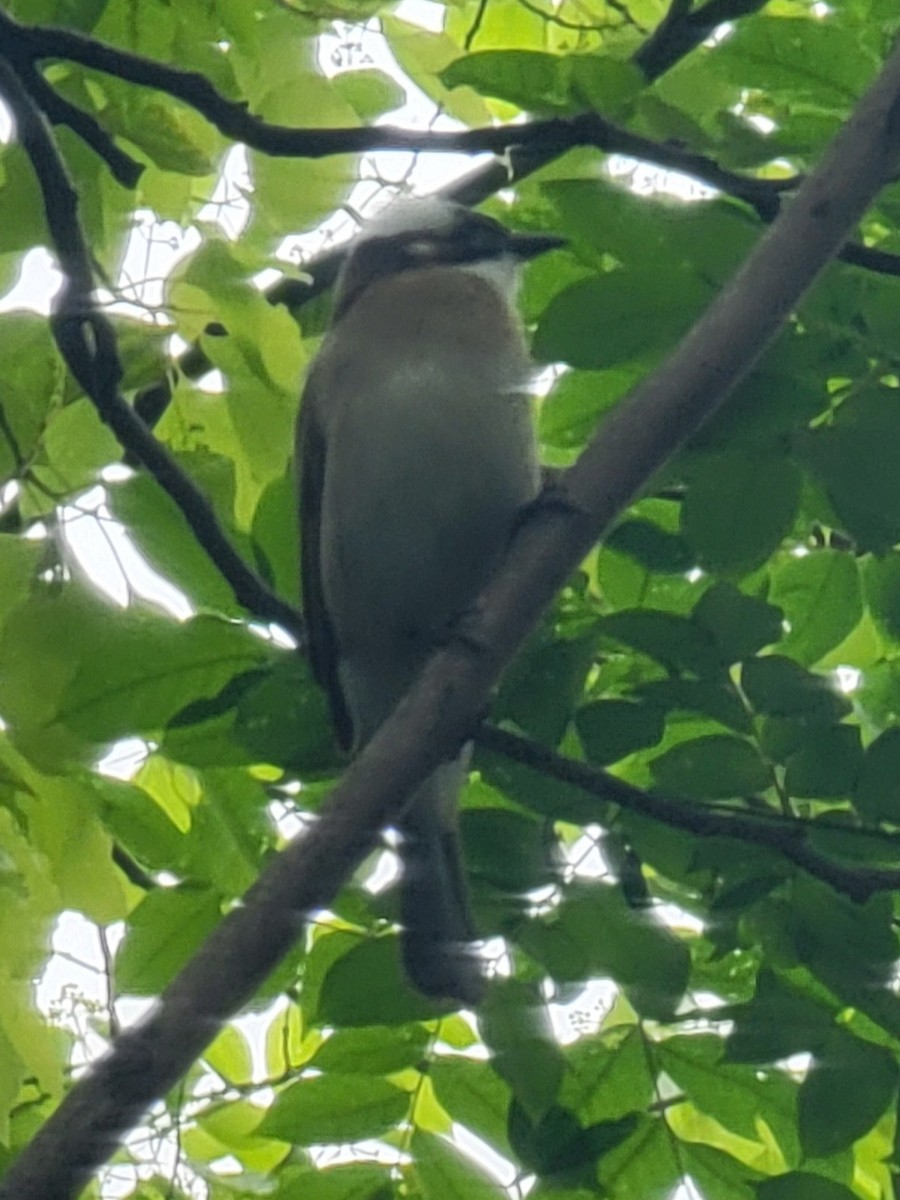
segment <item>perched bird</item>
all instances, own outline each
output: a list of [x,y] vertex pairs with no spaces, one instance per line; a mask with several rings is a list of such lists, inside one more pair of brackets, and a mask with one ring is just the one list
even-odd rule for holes
[[[508,543],[517,515],[538,493],[539,474],[527,392],[533,372],[515,305],[518,264],[562,243],[556,236],[514,233],[499,222],[447,200],[398,200],[358,235],[339,277],[331,326],[307,377],[298,420],[303,595],[313,673],[327,691],[337,734],[344,748],[358,752],[396,705],[449,624],[469,606]],[[474,1004],[485,989],[458,843],[457,794],[466,774],[469,750],[437,769],[413,796],[398,823],[402,838],[401,922],[404,967],[411,982],[428,995]]]

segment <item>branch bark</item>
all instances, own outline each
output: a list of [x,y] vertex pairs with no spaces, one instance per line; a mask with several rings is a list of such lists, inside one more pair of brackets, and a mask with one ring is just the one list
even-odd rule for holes
[[900,48],[827,150],[821,163],[721,295],[659,371],[637,388],[606,422],[602,434],[562,478],[562,497],[537,507],[514,540],[501,568],[480,596],[464,630],[431,658],[414,686],[338,784],[315,825],[280,854],[170,986],[145,1021],[123,1034],[116,1046],[69,1094],[0,1183],[0,1200],[70,1200],[154,1098],[166,1092],[214,1036],[221,1023],[245,1002],[294,941],[307,911],[325,905],[423,778],[470,736],[497,677],[566,577],[615,517],[723,400],[754,362],[816,276],[837,251],[900,158]]
[[533,768],[547,776],[575,786],[605,802],[701,837],[731,838],[773,850],[856,902],[863,903],[877,892],[900,889],[900,869],[854,866],[820,852],[812,842],[816,835],[879,837],[879,832],[825,824],[790,817],[774,811],[754,812],[737,809],[714,808],[697,802],[647,792],[589,764],[568,758],[527,738],[497,727],[483,725],[476,738],[479,745]]

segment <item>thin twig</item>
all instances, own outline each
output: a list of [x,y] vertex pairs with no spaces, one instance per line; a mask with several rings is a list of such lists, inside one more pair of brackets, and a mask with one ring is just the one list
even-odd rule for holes
[[[675,797],[662,797],[638,788],[589,764],[572,759],[522,736],[492,725],[482,725],[477,737],[479,744],[610,803],[675,828],[681,829],[701,837],[727,837],[772,849],[857,902],[864,902],[877,892],[900,888],[900,869],[851,866],[820,854],[810,843],[810,836],[825,831],[822,825],[771,812],[767,814],[718,809]],[[844,829],[839,833],[852,834],[857,831]]]
[[159,443],[118,391],[122,374],[113,326],[96,305],[90,255],[79,220],[77,196],[45,119],[18,75],[16,68],[0,53],[0,91],[14,116],[19,138],[32,163],[41,190],[51,239],[63,274],[63,284],[56,298],[51,326],[56,343],[71,372],[123,445],[144,465],[178,505],[197,538],[230,585],[238,602],[257,617],[276,621],[301,641],[304,627],[298,611],[276,594],[243,561],[223,530],[210,503],[163,446]]
[[648,80],[656,79],[673,65],[702,44],[718,26],[755,13],[765,6],[767,0],[714,0],[694,10],[690,0],[672,0],[666,16],[654,32],[635,53],[632,60],[642,71]]
[[465,50],[469,52],[480,29],[488,6],[489,0],[480,0],[478,7],[471,25],[466,34],[463,45]]
[[145,167],[120,148],[94,117],[61,96],[46,80],[32,64],[26,63],[20,66],[20,78],[32,97],[53,125],[68,127],[100,156],[107,164],[114,178],[126,188],[134,189]]

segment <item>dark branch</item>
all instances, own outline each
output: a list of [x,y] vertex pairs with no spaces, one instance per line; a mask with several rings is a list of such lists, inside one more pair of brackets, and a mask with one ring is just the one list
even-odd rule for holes
[[197,538],[231,586],[238,601],[257,617],[276,621],[297,637],[302,639],[302,619],[293,607],[275,594],[243,561],[223,531],[208,501],[120,395],[119,386],[122,374],[113,327],[96,305],[90,255],[79,220],[77,196],[55,144],[48,124],[8,59],[0,53],[0,91],[13,114],[20,140],[32,163],[42,194],[50,234],[64,278],[50,322],[55,340],[71,372],[123,446],[148,469],[178,505]]
[[[605,153],[619,153],[692,176],[751,205],[763,220],[770,223],[779,214],[779,196],[798,187],[801,176],[772,181],[728,171],[704,155],[667,143],[660,143],[624,129],[593,112],[514,125],[459,131],[412,131],[387,126],[322,129],[303,129],[270,124],[250,114],[244,103],[225,98],[199,73],[181,70],[105,44],[71,30],[22,25],[0,9],[0,29],[6,36],[5,54],[24,70],[40,59],[65,58],[143,86],[154,87],[189,104],[226,135],[270,155],[314,158],[384,149],[441,152],[492,152],[507,157],[476,172],[452,192],[462,203],[477,204],[499,188],[526,177],[572,147],[592,146]],[[759,10],[766,0],[714,0],[694,11],[681,0],[674,0],[665,19],[632,59],[652,81],[702,42],[719,24]],[[56,97],[57,114],[69,124],[102,154],[122,181],[139,166],[125,156],[117,161],[108,136],[87,115],[80,124],[77,109]],[[885,273],[900,274],[900,257],[853,243],[840,253],[846,261]],[[302,285],[286,285],[272,302],[302,302]],[[45,94],[41,104],[49,112],[52,99]]]
[[713,0],[696,10],[692,8],[691,0],[672,0],[666,16],[654,32],[633,55],[632,60],[643,72],[648,81],[656,79],[699,46],[722,24],[756,12],[763,8],[767,0]]
[[[764,221],[771,222],[780,210],[780,195],[796,189],[803,177],[798,175],[776,180],[747,176],[722,168],[711,158],[678,145],[658,142],[622,128],[594,111],[509,126],[457,131],[413,131],[386,126],[321,129],[303,129],[270,124],[250,114],[243,103],[223,97],[204,76],[172,67],[102,43],[71,30],[23,26],[0,10],[0,32],[7,31],[9,57],[27,60],[63,57],[141,85],[157,88],[189,104],[226,135],[272,156],[319,157],[384,149],[441,152],[493,152],[507,157],[470,175],[448,190],[461,203],[476,204],[501,187],[526,176],[569,149],[589,145],[607,154],[617,153],[691,176],[750,205]],[[675,0],[666,19],[633,58],[651,81],[701,41],[716,25],[762,8],[762,0],[713,0],[698,11],[685,13],[681,0]],[[900,274],[900,257],[855,245],[846,252],[849,261],[887,273]],[[305,300],[304,285],[287,280],[269,293],[273,303],[296,303]],[[666,47],[666,65],[651,68],[641,61],[646,47],[653,42]],[[686,22],[692,32],[693,41],[671,32]],[[335,272],[327,268],[324,273],[330,282]]]
[[19,69],[20,78],[39,108],[43,110],[51,124],[67,126],[99,155],[107,163],[114,178],[126,188],[134,189],[144,169],[143,165],[119,148],[113,139],[92,116],[59,95],[32,64],[23,62]]
[[14,51],[4,51],[12,61],[65,58],[139,84],[156,88],[190,105],[226,136],[271,156],[316,158],[381,150],[405,150],[413,152],[492,152],[503,156],[515,147],[556,157],[567,149],[590,145],[602,151],[622,153],[692,174],[749,202],[762,201],[797,186],[797,179],[763,180],[726,171],[709,158],[634,134],[591,112],[512,125],[454,131],[410,130],[389,126],[334,128],[297,128],[269,123],[249,113],[244,103],[223,97],[203,75],[158,63],[68,30],[22,26],[0,10],[0,32],[5,29]]
[[[483,725],[476,739],[480,745],[533,768],[548,776],[573,785],[600,799],[672,827],[684,830],[700,837],[727,837],[772,849],[857,902],[866,902],[875,892],[900,889],[900,869],[851,866],[820,854],[810,843],[810,837],[824,828],[816,823],[770,814],[708,808],[692,801],[654,795],[588,764],[565,757],[522,736],[494,726]],[[839,832],[849,836],[857,831],[845,829]]]

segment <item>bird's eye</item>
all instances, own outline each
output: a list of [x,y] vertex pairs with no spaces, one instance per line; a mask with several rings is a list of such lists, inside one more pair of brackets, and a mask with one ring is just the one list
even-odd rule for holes
[[441,244],[434,239],[426,238],[421,238],[406,243],[405,249],[409,257],[421,261],[437,260],[444,256]]

